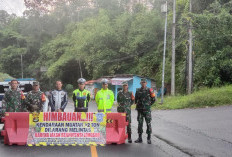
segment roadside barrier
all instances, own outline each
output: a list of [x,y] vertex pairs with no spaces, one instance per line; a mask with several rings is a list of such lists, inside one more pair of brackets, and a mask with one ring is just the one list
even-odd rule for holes
[[125,141],[128,137],[129,136],[125,133],[126,131],[126,129],[125,129],[128,124],[128,122],[126,122],[126,114],[124,113],[107,113],[106,133],[106,144],[113,144],[111,143],[121,144],[125,143]]
[[[27,145],[29,132],[29,112],[7,112],[3,118],[2,117],[2,122],[4,122],[4,128],[1,132],[1,135],[4,136],[4,144],[9,145]],[[128,137],[126,133],[126,127],[128,124],[128,122],[126,122],[126,114],[124,113],[106,113],[105,140],[106,144],[112,144],[114,143],[119,144],[123,144]],[[97,145],[96,144],[95,142],[89,142],[90,144],[93,143],[93,145]],[[67,144],[62,144],[65,145],[69,145]],[[35,144],[36,146],[39,144]],[[89,115],[91,114],[86,114]],[[46,145],[48,144],[43,144]],[[74,145],[76,144],[71,144]]]
[[26,145],[27,143],[27,139],[29,128],[29,113],[27,112],[11,112],[13,113],[10,112],[6,113],[4,118],[2,118],[2,122],[4,122],[4,130],[1,131],[1,135],[4,136],[4,144],[9,145],[14,145],[12,144],[21,145]]

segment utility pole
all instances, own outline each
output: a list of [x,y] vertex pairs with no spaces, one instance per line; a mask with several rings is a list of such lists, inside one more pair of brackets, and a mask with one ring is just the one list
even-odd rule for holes
[[[80,58],[79,59],[79,65],[81,78],[83,78],[81,65]],[[80,9],[78,9],[78,24],[79,22],[79,15]]]
[[79,66],[80,70],[81,78],[83,77],[82,72],[82,70],[80,60],[79,61]]
[[[21,67],[21,78],[23,78],[23,61],[22,54],[20,55]],[[17,43],[17,48],[20,48],[19,41],[18,43],[18,38],[16,39]]]
[[173,0],[173,18],[172,33],[172,62],[171,77],[171,95],[174,96],[175,94],[175,38],[176,22],[176,0]]
[[80,10],[78,10],[78,24],[79,22],[79,14]]
[[21,55],[21,67],[22,77],[23,79],[23,64],[22,53]]
[[164,39],[164,43],[163,58],[163,62],[162,77],[162,86],[161,93],[162,91],[161,98],[161,104],[163,104],[164,90],[164,82],[165,68],[165,63],[166,49],[166,41],[167,27],[167,11],[168,13],[167,8],[167,0],[166,2],[163,6],[162,4],[162,12],[166,13],[165,14],[165,26]]
[[[193,77],[193,70],[192,55],[192,39],[193,41],[192,37],[193,39],[192,34],[192,23],[190,19],[189,24],[189,32],[188,30],[189,34],[189,52],[188,57],[189,55],[188,59],[189,59],[188,76],[188,94],[191,94],[192,92],[193,80],[192,75]],[[191,14],[192,10],[192,0],[189,0],[189,11]]]

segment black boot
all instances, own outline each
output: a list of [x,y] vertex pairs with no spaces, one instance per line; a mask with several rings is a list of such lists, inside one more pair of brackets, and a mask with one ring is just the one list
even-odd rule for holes
[[151,134],[148,134],[147,141],[148,144],[151,144]]
[[128,143],[132,143],[131,134],[128,134]]
[[139,134],[139,136],[137,140],[136,139],[135,143],[142,143],[143,142],[142,138],[142,134]]

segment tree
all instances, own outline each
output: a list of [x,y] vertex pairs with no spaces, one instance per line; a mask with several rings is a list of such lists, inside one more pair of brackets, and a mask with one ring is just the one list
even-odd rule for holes
[[232,57],[231,52],[231,41],[232,29],[230,26],[232,23],[232,18],[229,12],[231,6],[224,7],[220,3],[216,2],[211,5],[210,10],[212,11],[205,11],[204,14],[194,14],[194,22],[196,39],[198,39],[195,44],[196,46],[196,67],[195,72],[196,78],[196,82],[198,82],[198,86],[202,85],[211,86],[209,87],[223,85],[231,82],[231,70],[232,72],[231,61]]
[[8,25],[8,23],[9,25],[11,21],[16,18],[16,15],[14,14],[11,15],[9,14],[4,10],[0,10],[0,29],[2,29]]

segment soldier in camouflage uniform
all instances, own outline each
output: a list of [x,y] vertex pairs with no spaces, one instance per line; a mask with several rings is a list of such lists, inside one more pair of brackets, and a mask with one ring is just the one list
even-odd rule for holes
[[39,82],[35,81],[37,82],[33,82],[33,90],[28,93],[26,98],[25,102],[29,111],[32,112],[41,112],[43,111],[43,107],[46,100],[45,94],[39,90]]
[[133,93],[128,91],[128,84],[127,82],[123,82],[123,90],[119,91],[117,95],[117,100],[118,104],[117,111],[121,113],[126,113],[126,119],[129,123],[127,127],[128,138],[128,142],[131,143],[132,143],[131,136],[131,132],[132,134],[131,129],[131,106],[134,102],[134,97]]
[[147,83],[146,79],[141,79],[141,88],[137,89],[135,96],[135,99],[136,109],[138,112],[137,120],[138,122],[138,132],[139,136],[135,143],[142,143],[143,124],[143,122],[144,117],[147,125],[147,130],[146,132],[148,136],[147,139],[147,143],[150,144],[151,144],[151,135],[152,131],[151,124],[152,117],[151,116],[151,106],[155,101],[155,94],[153,91],[153,89],[146,87]]
[[2,113],[4,116],[5,112],[21,112],[25,111],[24,105],[24,101],[25,97],[23,93],[20,89],[18,89],[19,82],[16,80],[11,80],[10,85],[11,87],[12,88],[7,91],[6,92],[3,99],[3,107],[2,105],[3,109],[2,112],[4,113]]

